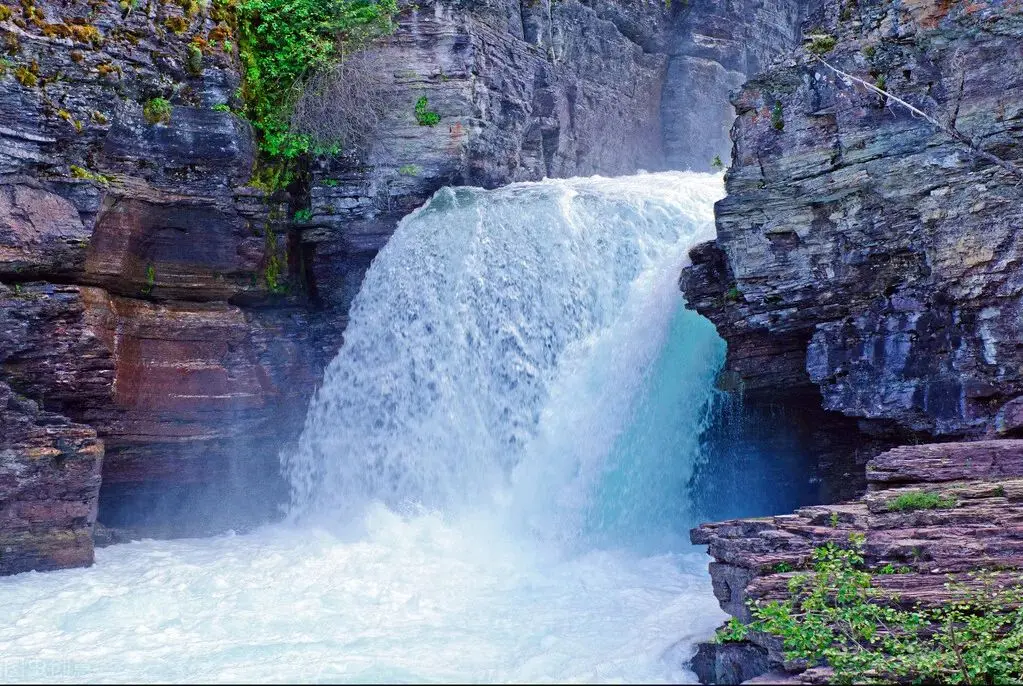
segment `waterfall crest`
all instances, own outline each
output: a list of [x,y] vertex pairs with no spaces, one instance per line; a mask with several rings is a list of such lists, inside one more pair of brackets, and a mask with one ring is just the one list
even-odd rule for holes
[[[343,347],[330,365],[312,402],[298,450],[281,458],[292,487],[292,515],[344,514],[378,500],[395,509],[411,506],[443,511],[479,503],[500,491],[526,513],[529,526],[544,527],[577,513],[576,530],[593,512],[588,500],[608,470],[608,455],[629,453],[615,445],[634,417],[653,368],[679,314],[678,274],[690,246],[713,237],[713,202],[723,194],[721,177],[695,173],[661,173],[614,179],[600,177],[516,184],[493,191],[471,188],[443,188],[422,208],[405,218],[373,263],[353,305]],[[688,384],[703,394],[691,404],[696,409],[710,392],[720,349],[693,357]],[[719,341],[706,322],[696,322],[690,334]],[[694,438],[700,423],[695,416],[676,418]]]

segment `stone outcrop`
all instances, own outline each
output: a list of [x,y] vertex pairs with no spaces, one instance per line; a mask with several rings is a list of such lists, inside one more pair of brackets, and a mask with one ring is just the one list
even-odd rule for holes
[[[994,164],[889,99],[844,83],[824,64],[803,49],[751,80],[735,98],[734,155],[726,180],[728,196],[717,205],[718,241],[693,251],[693,265],[683,276],[683,287],[692,306],[713,320],[729,345],[728,366],[733,383],[750,391],[795,388],[819,392],[824,408],[865,420],[862,427],[903,436],[974,437],[1017,434],[1021,429],[1021,288],[1020,249],[1023,224],[1019,176]],[[943,121],[949,121],[984,150],[1020,168],[1023,161],[1023,12],[1018,3],[828,3],[803,30],[835,45],[823,58],[839,69],[883,87]]]
[[0,506],[0,575],[32,569],[46,570],[91,564],[93,556],[92,527],[97,515],[96,493],[100,485],[100,469],[103,457],[103,444],[90,427],[70,422],[66,417],[40,410],[36,403],[15,392],[6,383],[0,383],[0,486],[3,496]]
[[[947,604],[954,597],[946,584],[950,579],[971,584],[970,572],[993,569],[1008,582],[1018,582],[1023,564],[1023,440],[995,440],[964,443],[945,443],[897,447],[878,456],[867,465],[868,492],[860,498],[839,504],[801,508],[793,514],[706,524],[691,531],[693,543],[706,544],[713,559],[710,568],[714,592],[724,610],[744,622],[750,621],[749,603],[786,598],[789,578],[812,566],[813,549],[829,542],[847,546],[851,532],[865,536],[864,561],[873,574],[873,585],[896,596],[900,605],[931,607]],[[801,666],[785,662],[778,639],[753,632],[751,642],[723,647],[708,643],[693,664],[704,683],[738,683],[770,668],[793,671]],[[899,509],[892,504],[903,494],[924,492],[940,497],[941,505],[930,509]],[[800,681],[811,683],[822,675],[814,670]]]

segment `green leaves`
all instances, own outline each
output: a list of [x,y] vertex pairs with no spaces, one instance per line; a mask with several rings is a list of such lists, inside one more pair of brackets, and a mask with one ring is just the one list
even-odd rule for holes
[[947,509],[954,508],[958,503],[956,496],[944,496],[935,493],[916,491],[900,494],[885,505],[889,511],[907,511],[931,509]]
[[245,75],[243,93],[246,104],[246,115],[258,131],[262,150],[272,157],[292,158],[314,150],[310,136],[292,134],[289,117],[298,90],[308,75],[341,60],[341,45],[357,47],[374,38],[393,31],[392,19],[397,10],[396,0],[241,0],[235,8],[240,36],[239,47]]
[[440,119],[440,115],[436,112],[429,109],[429,104],[426,96],[422,96],[416,101],[414,110],[416,119],[419,125],[424,126],[433,126],[439,123]]
[[[845,548],[830,543],[813,551],[814,572],[792,577],[787,584],[791,599],[765,603],[753,608],[753,622],[745,627],[735,619],[718,631],[718,640],[744,640],[750,630],[781,636],[787,660],[806,660],[810,665],[826,663],[834,669],[836,683],[909,683],[994,684],[1023,682],[1023,585],[1006,586],[995,572],[980,572],[969,576],[969,583],[958,582],[945,585],[953,601],[935,608],[904,610],[895,604],[896,599],[873,586],[871,574],[864,570],[863,543],[863,536],[850,537],[850,546]],[[889,574],[897,570],[890,564],[880,570]]]

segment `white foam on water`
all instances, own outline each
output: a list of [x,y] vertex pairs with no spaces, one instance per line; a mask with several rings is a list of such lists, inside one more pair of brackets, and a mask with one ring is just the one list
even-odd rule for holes
[[373,264],[354,305],[343,349],[331,364],[310,409],[300,449],[282,457],[294,491],[290,521],[241,536],[125,544],[100,549],[95,568],[0,578],[0,677],[10,681],[664,682],[692,681],[683,663],[722,618],[705,573],[707,557],[676,546],[637,542],[684,525],[685,484],[700,456],[698,441],[724,349],[709,323],[681,309],[676,281],[689,246],[713,236],[712,204],[722,193],[720,176],[673,173],[518,184],[495,191],[445,189],[405,221]]
[[366,511],[362,540],[344,540],[324,530],[274,527],[243,536],[125,544],[99,550],[95,568],[42,574],[30,573],[0,580],[3,608],[0,612],[0,675],[5,681],[172,682],[688,682],[693,678],[681,665],[696,638],[706,637],[722,616],[706,587],[704,555],[662,555],[643,558],[624,552],[596,550],[563,558],[486,528],[485,522],[452,524],[433,514],[404,519],[380,505]]

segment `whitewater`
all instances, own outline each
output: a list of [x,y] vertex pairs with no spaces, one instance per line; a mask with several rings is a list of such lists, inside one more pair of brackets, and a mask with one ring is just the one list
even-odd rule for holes
[[725,348],[709,322],[684,309],[676,281],[690,247],[713,236],[713,204],[723,193],[721,177],[689,172],[514,184],[494,191],[470,188],[443,189],[406,219],[374,261],[352,308],[344,344],[312,400],[300,444],[281,456],[292,494],[285,521],[242,535],[178,541],[142,541],[99,549],[93,568],[0,578],[0,677],[7,681],[282,682],[684,682],[694,680],[684,663],[724,617],[711,593],[704,554],[686,545],[684,532],[701,518],[688,495],[716,392],[713,385]]

